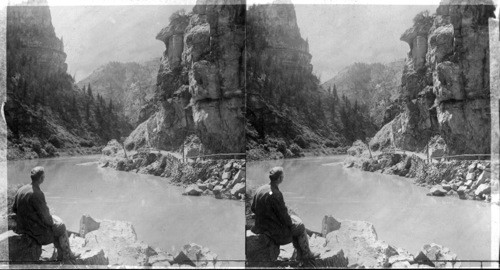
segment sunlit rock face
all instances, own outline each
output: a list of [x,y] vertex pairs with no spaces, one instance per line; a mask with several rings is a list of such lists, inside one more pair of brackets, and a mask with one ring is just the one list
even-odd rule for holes
[[382,141],[392,140],[396,147],[409,150],[423,150],[433,135],[440,135],[448,147],[448,154],[480,153],[485,154],[490,152],[490,116],[489,49],[488,19],[494,16],[494,7],[492,2],[487,0],[462,1],[457,0],[442,1],[433,16],[422,16],[414,21],[414,26],[406,31],[401,37],[410,47],[402,78],[401,92],[405,99],[405,111],[388,124],[391,128],[383,128],[372,141],[372,145],[383,145]]
[[204,146],[204,153],[232,153],[243,152],[245,148],[244,131],[244,68],[243,53],[245,42],[245,6],[242,1],[237,3],[231,2],[231,6],[222,1],[199,1],[190,15],[181,15],[171,20],[170,24],[157,35],[157,39],[165,43],[166,49],[162,57],[158,74],[155,101],[160,109],[137,128],[127,140],[127,148],[138,148],[148,141],[150,146],[170,150],[177,149],[183,142],[185,137],[191,134],[196,134]]

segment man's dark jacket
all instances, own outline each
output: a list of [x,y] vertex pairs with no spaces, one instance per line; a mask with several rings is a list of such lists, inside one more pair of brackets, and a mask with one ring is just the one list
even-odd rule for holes
[[53,232],[52,227],[54,223],[45,199],[44,193],[41,191],[39,186],[35,184],[27,184],[19,189],[16,194],[14,199],[13,212],[16,213],[17,228],[16,229],[19,233],[23,233],[27,234],[36,240],[41,245],[45,245],[53,242],[54,235]]
[[279,245],[284,245],[290,243],[292,240],[291,228],[293,224],[281,192],[275,184],[271,183],[272,184],[267,184],[260,187],[256,190],[251,207],[252,212],[255,213],[255,225],[253,229],[254,233],[264,233],[270,237]]

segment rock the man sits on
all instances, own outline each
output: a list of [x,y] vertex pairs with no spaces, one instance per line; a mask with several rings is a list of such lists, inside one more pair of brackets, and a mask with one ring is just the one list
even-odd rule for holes
[[39,166],[31,169],[31,184],[23,185],[17,192],[14,198],[13,211],[16,215],[16,233],[25,234],[33,238],[40,245],[47,245],[53,243],[57,250],[59,261],[68,262],[72,262],[75,258],[71,251],[65,225],[59,217],[51,215],[45,199],[45,196],[39,186],[44,182],[45,177],[44,168]]
[[270,183],[259,187],[254,195],[251,207],[252,212],[255,213],[255,225],[251,230],[257,234],[264,234],[271,238],[277,245],[285,245],[292,242],[297,252],[297,260],[304,261],[316,258],[320,254],[316,254],[310,251],[308,238],[305,227],[300,218],[294,215],[289,215],[288,210],[286,206],[281,192],[278,187],[283,181],[284,175],[282,167],[275,167],[269,172]]

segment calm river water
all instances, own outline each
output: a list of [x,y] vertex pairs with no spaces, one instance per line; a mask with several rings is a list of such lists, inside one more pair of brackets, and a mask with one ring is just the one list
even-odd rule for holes
[[380,239],[395,246],[404,248],[416,255],[424,244],[435,243],[448,247],[458,255],[459,259],[479,259],[490,260],[491,240],[491,212],[489,204],[476,201],[468,201],[447,197],[426,197],[427,189],[412,184],[413,180],[400,177],[360,171],[361,170],[343,168],[342,162],[346,156],[289,160],[254,162],[247,164],[248,186],[257,186],[268,182],[268,171],[274,166],[284,166],[285,179],[280,187],[288,207],[295,210],[302,218],[307,227],[316,231],[321,231],[321,223],[323,216],[332,214],[336,219],[365,220],[373,224]]
[[47,202],[52,213],[61,217],[69,230],[78,231],[80,218],[84,213],[98,219],[128,220],[134,225],[138,238],[154,247],[159,247],[174,254],[183,244],[196,243],[208,248],[219,255],[220,260],[244,260],[244,202],[228,200],[218,200],[211,197],[194,197],[181,195],[182,189],[168,184],[165,178],[126,172],[121,172],[106,168],[99,168],[96,162],[100,156],[79,157],[8,162],[8,184],[30,183],[29,171],[35,166],[45,166],[46,178],[41,188],[45,193]]

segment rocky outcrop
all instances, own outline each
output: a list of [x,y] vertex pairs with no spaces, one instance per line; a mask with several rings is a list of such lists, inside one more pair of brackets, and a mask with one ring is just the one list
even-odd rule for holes
[[[83,215],[80,224],[80,234],[71,233],[69,240],[72,251],[77,257],[75,265],[92,265],[130,267],[144,266],[163,267],[182,267],[186,266],[205,267],[215,267],[220,266],[215,253],[196,244],[190,244],[183,246],[175,256],[168,253],[158,248],[154,248],[138,240],[133,225],[126,221],[103,220],[94,219],[89,216]],[[53,262],[57,257],[57,251],[52,244],[41,247],[28,236],[15,234],[12,230],[0,235],[0,249],[9,251],[9,260],[13,263],[34,263]]]
[[190,15],[179,13],[172,17],[170,24],[157,35],[157,39],[165,43],[166,49],[161,60],[157,81],[155,99],[158,109],[151,117],[140,125],[127,139],[125,143],[127,149],[138,149],[145,146],[168,150],[177,149],[189,134],[197,134],[207,153],[241,153],[245,150],[244,129],[244,68],[243,55],[245,32],[245,7],[244,2],[228,5],[223,1],[210,2],[199,0]]
[[410,48],[401,80],[401,93],[404,103],[404,109],[402,113],[380,130],[370,143],[376,149],[392,143],[398,148],[412,151],[423,150],[433,136],[440,135],[444,141],[450,155],[469,153],[490,154],[490,120],[489,97],[490,93],[489,74],[489,51],[488,18],[493,17],[494,5],[490,0],[458,1],[442,1],[435,14],[421,13],[415,17],[413,27],[409,29],[401,36],[401,40],[407,42]]
[[398,153],[384,153],[376,155],[372,158],[368,158],[368,154],[365,152],[362,154],[348,158],[344,162],[345,167],[352,167],[359,168],[365,171],[376,172],[387,174],[391,174],[415,179],[415,183],[430,189],[428,195],[437,196],[453,196],[461,199],[482,200],[490,202],[492,198],[491,194],[497,192],[499,189],[497,182],[491,180],[491,162],[487,161],[445,161],[429,163],[415,155]]
[[[451,268],[460,267],[460,263],[456,261],[458,257],[447,248],[436,244],[424,245],[421,251],[416,256],[401,248],[398,248],[379,240],[373,225],[365,221],[337,220],[331,216],[326,216],[323,220],[323,228],[327,228],[324,236],[313,233],[309,235],[309,245],[312,251],[320,254],[320,258],[312,262],[307,262],[308,266],[328,267],[373,268],[404,268],[413,267],[417,268],[428,267],[447,267]],[[246,240],[246,246],[247,266],[297,266],[290,263],[294,261],[294,249],[292,244],[278,247],[266,235],[256,235],[247,229]],[[433,264],[430,260],[448,260],[450,262]]]
[[218,199],[233,199],[242,200],[245,198],[246,176],[245,160],[220,160],[218,161],[212,161],[189,164],[181,167],[180,172],[174,177],[173,182],[180,181],[185,184],[188,183],[192,183],[185,190],[183,194],[186,195],[195,195],[194,196],[205,195],[213,196]]

